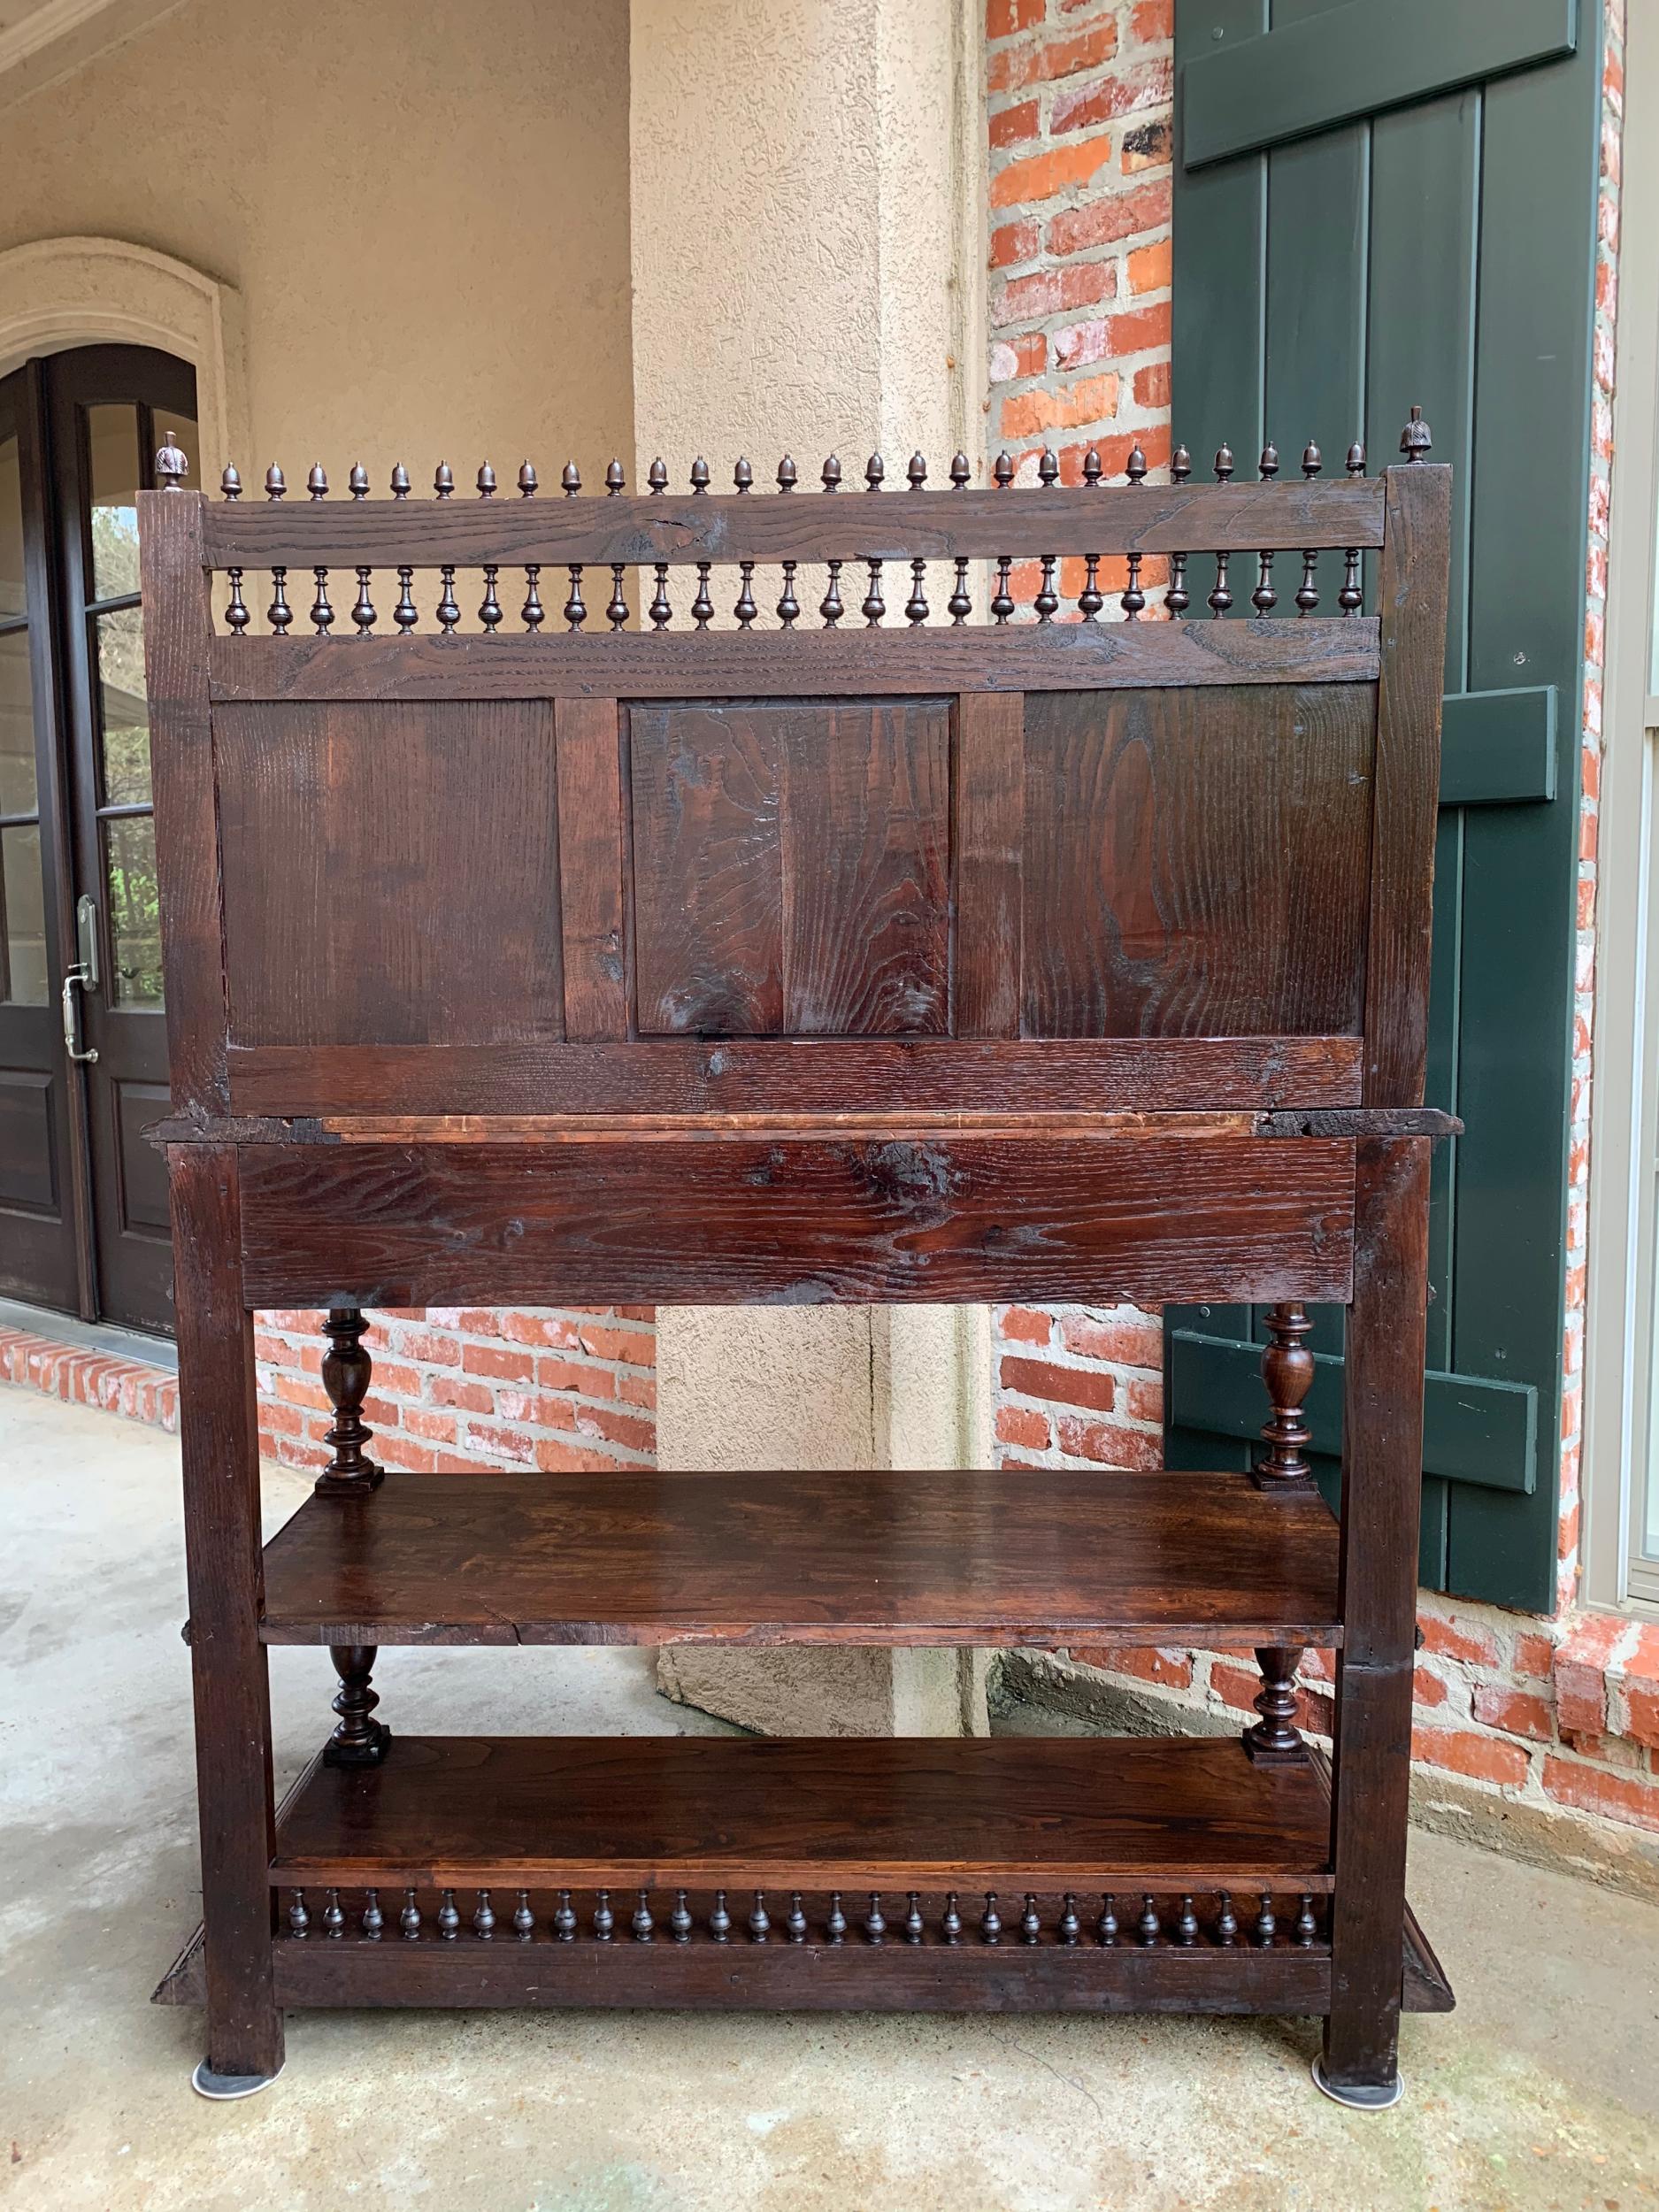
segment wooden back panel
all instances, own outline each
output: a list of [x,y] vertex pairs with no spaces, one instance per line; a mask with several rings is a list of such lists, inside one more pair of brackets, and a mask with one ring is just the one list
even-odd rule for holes
[[[1421,1100],[1448,472],[1422,464],[1326,483],[539,499],[212,502],[173,489],[143,496],[142,518],[175,1107],[198,1117],[1158,1110],[1415,1104]],[[1323,601],[1299,618],[1264,618],[1300,580]],[[1103,563],[1136,619],[1102,622]],[[1377,617],[1356,611],[1364,553],[1376,555]]]

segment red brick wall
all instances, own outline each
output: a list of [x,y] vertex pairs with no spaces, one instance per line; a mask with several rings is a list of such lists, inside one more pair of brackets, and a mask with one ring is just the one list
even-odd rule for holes
[[[1171,7],[1162,0],[989,0],[987,14],[990,442],[1007,445],[1028,476],[1042,445],[1055,445],[1071,480],[1090,442],[1115,474],[1138,440],[1156,472],[1169,458]],[[1659,1627],[1572,1609],[1579,1563],[1579,1481],[1597,813],[1622,105],[1622,0],[1609,0],[1594,365],[1595,396],[1586,628],[1586,669],[1577,1024],[1570,1204],[1561,1530],[1562,1611],[1550,1622],[1424,1595],[1414,1750],[1420,1763],[1502,1789],[1517,1799],[1659,1831]],[[1002,1307],[994,1315],[995,1430],[1001,1464],[1014,1468],[1156,1465],[1161,1454],[1161,1345],[1157,1320],[1132,1308]],[[1071,1663],[1129,1681],[1152,1700],[1230,1714],[1248,1713],[1258,1678],[1235,1658],[1201,1652],[1090,1650],[1070,1654]],[[1304,1701],[1310,1727],[1329,1732],[1329,1655],[1310,1654]]]
[[[656,1440],[656,1352],[654,1308],[620,1307],[600,1310],[448,1309],[373,1312],[365,1340],[373,1362],[373,1386],[363,1413],[375,1433],[371,1454],[388,1467],[406,1471],[536,1467],[549,1471],[652,1464]],[[331,1417],[319,1374],[326,1344],[317,1311],[274,1311],[257,1315],[255,1338],[262,1448],[284,1464],[316,1470],[327,1455],[321,1439]]]

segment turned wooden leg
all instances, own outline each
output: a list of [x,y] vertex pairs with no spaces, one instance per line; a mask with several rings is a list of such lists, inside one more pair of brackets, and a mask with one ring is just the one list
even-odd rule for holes
[[370,1686],[371,1673],[378,1655],[378,1647],[331,1647],[331,1656],[342,1686],[332,1703],[339,1722],[323,1752],[324,1763],[340,1767],[377,1766],[385,1758],[391,1734],[388,1725],[372,1717],[380,1699]]
[[193,2078],[204,2095],[243,2096],[277,2075],[284,2061],[283,2024],[273,1988],[274,1897],[267,1872],[274,1848],[274,1809],[266,1651],[259,1638],[263,1584],[252,1317],[242,1295],[239,1162],[234,1148],[191,1143],[169,1148],[180,1371],[180,1418],[201,1846],[207,2055]]
[[1338,1655],[1335,1739],[1331,2008],[1315,2080],[1340,2102],[1380,2108],[1401,2096],[1397,2048],[1402,1978],[1425,1360],[1429,1141],[1419,1139],[1363,1139],[1357,1146],[1355,1282],[1347,1336],[1340,1560],[1344,1641]]
[[1272,1413],[1259,1433],[1268,1448],[1253,1471],[1254,1482],[1263,1490],[1306,1489],[1312,1484],[1312,1471],[1305,1454],[1312,1438],[1302,1409],[1316,1374],[1314,1358],[1305,1341],[1313,1326],[1303,1305],[1296,1301],[1273,1306],[1269,1312],[1269,1340],[1263,1356],[1262,1373]]
[[1256,1655],[1263,1686],[1254,1701],[1260,1720],[1243,1732],[1243,1747],[1254,1763],[1271,1765],[1303,1761],[1307,1756],[1306,1746],[1297,1726],[1298,1701],[1295,1676],[1302,1655],[1301,1647],[1257,1647]]
[[364,1450],[373,1433],[362,1418],[360,1410],[372,1383],[372,1359],[361,1342],[367,1324],[360,1309],[340,1307],[329,1310],[324,1326],[330,1343],[322,1365],[322,1381],[334,1411],[334,1420],[324,1436],[334,1454],[313,1486],[316,1494],[350,1496],[364,1495],[383,1481],[383,1471]]

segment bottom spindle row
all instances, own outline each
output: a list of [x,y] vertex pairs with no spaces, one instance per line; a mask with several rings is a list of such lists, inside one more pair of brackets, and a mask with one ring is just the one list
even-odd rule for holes
[[510,1908],[500,1892],[479,1887],[458,1904],[457,1890],[406,1888],[385,1903],[379,1887],[348,1893],[331,1886],[319,1892],[289,1888],[281,1927],[288,1940],[491,1941],[732,1943],[1000,1945],[1079,1947],[1312,1948],[1325,1942],[1325,1900],[1305,1892],[1289,1901],[1263,1891],[1241,1902],[1225,1889],[1209,1896],[1099,1893],[1099,1901],[1019,1892],[1018,1910],[1006,1910],[998,1892],[974,1893],[964,1909],[964,1893],[953,1890],[934,1900],[905,1891],[902,1904],[877,1892],[860,1893],[851,1904],[839,1889],[818,1897],[790,1890],[786,1909],[757,1889],[733,1908],[724,1887],[695,1900],[686,1888],[660,1893],[641,1886],[618,1907],[606,1887],[588,1893],[516,1890]]

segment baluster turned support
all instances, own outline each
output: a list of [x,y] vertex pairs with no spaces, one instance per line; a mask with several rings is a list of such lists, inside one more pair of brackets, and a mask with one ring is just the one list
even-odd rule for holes
[[372,1717],[380,1700],[369,1683],[378,1653],[378,1647],[331,1647],[331,1657],[342,1685],[332,1704],[339,1721],[323,1752],[324,1763],[337,1767],[357,1768],[379,1765],[385,1758],[392,1733],[388,1724]]
[[335,1415],[324,1440],[333,1448],[333,1455],[313,1486],[317,1494],[359,1497],[380,1484],[384,1471],[364,1450],[373,1433],[362,1419],[360,1410],[372,1382],[373,1363],[361,1341],[367,1324],[361,1310],[353,1306],[329,1309],[324,1325],[330,1345],[322,1364],[321,1379]]
[[1255,1654],[1263,1686],[1253,1702],[1261,1718],[1243,1732],[1243,1747],[1253,1763],[1269,1765],[1299,1763],[1307,1758],[1307,1747],[1296,1724],[1299,1705],[1295,1675],[1302,1654],[1300,1647],[1258,1647]]
[[1305,1453],[1313,1438],[1302,1410],[1315,1377],[1315,1359],[1305,1340],[1313,1328],[1303,1304],[1291,1301],[1268,1309],[1269,1340],[1262,1358],[1262,1376],[1272,1412],[1259,1433],[1268,1448],[1252,1471],[1256,1486],[1263,1491],[1307,1490],[1312,1484],[1312,1470]]

